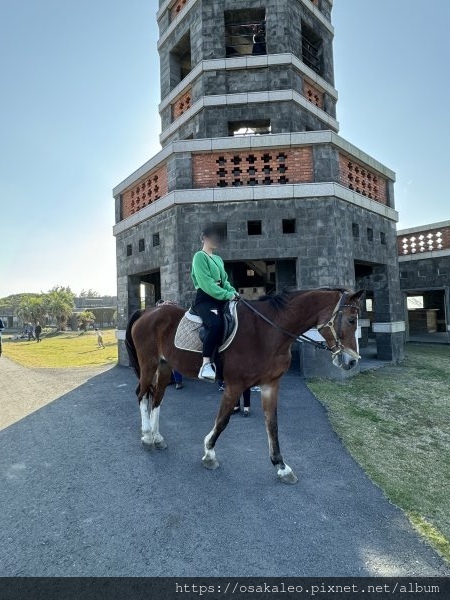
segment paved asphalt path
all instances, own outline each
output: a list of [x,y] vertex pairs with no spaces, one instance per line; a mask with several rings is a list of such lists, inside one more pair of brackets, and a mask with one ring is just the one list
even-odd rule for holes
[[280,484],[270,463],[259,400],[254,393],[251,418],[235,417],[218,444],[218,454],[222,467],[212,473],[201,468],[202,438],[210,429],[219,399],[217,387],[190,380],[183,391],[169,390],[161,415],[161,430],[170,447],[165,451],[146,451],[140,446],[139,416],[134,394],[135,380],[132,371],[118,366],[97,376],[4,430],[0,435],[2,480],[0,500],[1,541],[0,548],[0,574],[6,576],[402,576],[449,575],[450,571],[440,558],[413,532],[402,512],[390,504],[349,456],[330,426],[324,410],[296,374],[284,378],[280,415],[281,442],[286,459],[301,479],[295,487]]

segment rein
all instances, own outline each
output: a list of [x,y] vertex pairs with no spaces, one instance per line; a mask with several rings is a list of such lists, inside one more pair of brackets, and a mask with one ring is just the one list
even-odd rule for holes
[[[322,350],[329,351],[335,356],[345,351],[355,358],[361,358],[353,350],[345,348],[340,340],[343,311],[346,307],[356,309],[359,313],[359,306],[352,304],[346,304],[347,292],[343,292],[329,320],[317,328],[318,333],[325,328],[329,328],[333,336],[335,344],[331,349],[325,342],[317,341],[303,334],[298,336],[288,331],[261,313],[247,301],[242,298],[238,300],[267,323],[285,335],[296,341],[308,343]],[[335,322],[338,318],[338,330],[335,329]]]

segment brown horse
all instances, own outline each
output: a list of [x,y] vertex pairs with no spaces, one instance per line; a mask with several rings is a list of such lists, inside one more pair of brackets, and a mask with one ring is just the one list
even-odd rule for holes
[[[279,448],[277,418],[277,403],[280,379],[290,366],[292,342],[311,328],[317,328],[325,340],[324,348],[332,352],[334,365],[346,369],[354,368],[359,358],[356,335],[358,314],[363,291],[356,293],[339,289],[317,289],[304,291],[287,291],[277,295],[252,302],[240,301],[238,307],[239,329],[231,345],[222,353],[223,373],[226,386],[213,429],[205,438],[203,464],[208,470],[219,467],[214,448],[218,438],[227,426],[237,400],[245,389],[257,384],[261,386],[262,402],[269,442],[270,458],[281,481],[294,484],[298,478],[284,461]],[[155,308],[138,311],[131,317],[126,334],[126,343],[131,363],[139,379],[137,394],[141,411],[143,444],[163,449],[167,446],[159,431],[159,418],[160,406],[173,369],[188,377],[197,377],[201,362],[201,354],[177,349],[174,344],[175,332],[186,310],[176,305],[164,304]]]

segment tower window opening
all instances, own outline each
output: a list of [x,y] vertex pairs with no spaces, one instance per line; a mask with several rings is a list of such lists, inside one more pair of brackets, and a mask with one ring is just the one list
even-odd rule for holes
[[191,41],[190,32],[187,32],[176,45],[172,50],[170,54],[170,71],[171,89],[173,89],[192,71]]
[[242,55],[267,55],[266,38],[266,30],[265,9],[240,9],[238,10],[230,10],[224,12],[225,27],[226,57],[232,57]]
[[293,219],[283,219],[282,222],[282,226],[283,234],[295,234],[296,232],[296,220],[295,218]]
[[249,236],[263,235],[262,234],[262,221],[260,220],[250,220],[252,221],[247,221],[247,232]]
[[249,121],[231,122],[228,125],[229,136],[233,137],[243,137],[257,135],[262,135],[271,134],[272,129],[270,120],[257,120],[253,121]]
[[323,69],[323,39],[310,27],[306,23],[302,21],[302,59],[305,64],[315,72],[320,75],[322,75]]

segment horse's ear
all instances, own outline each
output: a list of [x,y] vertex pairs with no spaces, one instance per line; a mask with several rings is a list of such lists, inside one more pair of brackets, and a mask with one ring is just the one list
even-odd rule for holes
[[348,300],[356,303],[361,303],[364,299],[366,294],[366,290],[362,289],[364,290],[360,290],[354,294]]

